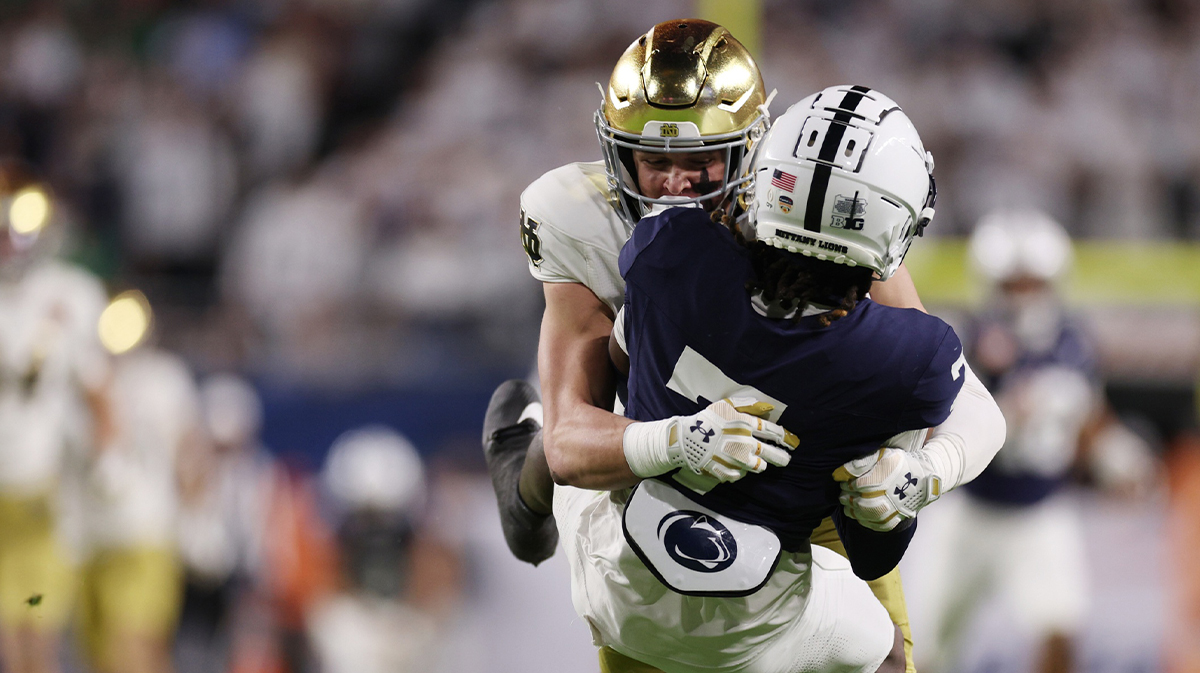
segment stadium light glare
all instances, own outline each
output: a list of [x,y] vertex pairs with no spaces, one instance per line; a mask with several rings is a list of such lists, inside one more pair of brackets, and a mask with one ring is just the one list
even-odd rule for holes
[[98,331],[101,342],[110,353],[117,355],[130,351],[144,340],[150,329],[152,316],[148,299],[138,290],[129,290],[116,296],[103,311],[98,322]]
[[18,192],[13,198],[9,208],[9,222],[14,232],[21,235],[30,235],[36,233],[46,224],[49,219],[51,208],[50,200],[43,189],[36,187],[29,187]]

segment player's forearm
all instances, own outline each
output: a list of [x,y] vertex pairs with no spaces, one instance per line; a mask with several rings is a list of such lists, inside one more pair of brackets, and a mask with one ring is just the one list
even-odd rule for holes
[[623,433],[631,421],[611,412],[615,396],[615,375],[610,362],[608,345],[613,322],[604,305],[590,290],[579,284],[545,284],[547,304],[539,344],[539,367],[544,407],[543,442],[547,464],[556,483],[600,490],[624,488],[639,480],[630,469],[623,452]]
[[630,469],[623,450],[623,438],[626,427],[633,421],[588,404],[579,403],[558,411],[552,416],[548,414],[543,437],[547,462],[556,483],[597,490],[614,490],[634,485],[640,480]]
[[855,575],[869,582],[882,577],[896,567],[904,555],[916,531],[917,519],[909,519],[901,523],[891,530],[886,532],[869,529],[845,514],[843,510],[836,510],[832,517]]
[[974,479],[983,471],[1003,445],[1006,434],[1005,419],[990,393],[970,368],[965,367],[965,380],[947,420],[934,429],[922,448],[943,480],[943,489],[949,490]]

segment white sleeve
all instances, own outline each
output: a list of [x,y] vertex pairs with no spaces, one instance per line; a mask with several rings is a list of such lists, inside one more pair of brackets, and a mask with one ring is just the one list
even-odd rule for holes
[[587,284],[588,278],[588,263],[586,246],[582,244],[540,216],[534,215],[523,209],[521,215],[521,241],[526,254],[530,272],[533,277],[542,282],[573,282]]
[[982,472],[1005,443],[1006,425],[1003,415],[989,392],[968,365],[963,385],[945,422],[932,430],[922,450],[933,464],[936,473],[942,477],[943,491],[947,491],[972,480]]
[[614,321],[612,332],[613,337],[624,353],[628,354],[628,348],[626,343],[624,323],[624,306],[618,312]]

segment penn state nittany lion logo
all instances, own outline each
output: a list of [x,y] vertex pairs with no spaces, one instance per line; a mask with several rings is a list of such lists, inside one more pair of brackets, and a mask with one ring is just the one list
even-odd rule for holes
[[670,557],[680,565],[691,570],[704,573],[716,573],[728,568],[736,559],[737,547],[733,534],[719,521],[703,513],[690,510],[676,510],[663,517],[658,526],[657,536]]
[[867,207],[867,199],[859,199],[857,191],[852,198],[836,194],[833,207],[831,227],[849,230],[861,230],[865,224],[863,216]]

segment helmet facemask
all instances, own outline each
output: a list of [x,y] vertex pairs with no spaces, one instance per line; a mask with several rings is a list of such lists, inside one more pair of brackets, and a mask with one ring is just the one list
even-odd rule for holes
[[[731,197],[750,179],[746,154],[767,129],[768,118],[761,76],[748,51],[721,26],[704,21],[690,19],[660,23],[632,44],[618,62],[607,89],[602,88],[603,101],[594,118],[604,158],[610,195],[619,214],[631,226],[657,206],[696,205],[712,210],[734,201]],[[725,170],[702,183],[692,182],[700,193],[694,196],[648,196],[641,191],[632,154],[636,151],[677,155],[717,151]]]
[[[766,114],[760,114],[747,129],[715,136],[683,138],[664,138],[626,133],[609,125],[602,111],[598,110],[595,115],[597,133],[603,152],[610,192],[618,196],[617,206],[626,222],[635,223],[656,206],[700,205],[711,211],[742,190],[751,179],[746,160],[749,150],[767,129],[768,121]],[[702,193],[696,196],[663,196],[655,198],[642,194],[637,181],[637,170],[633,163],[633,151],[669,154],[719,152],[724,167],[719,176],[706,182],[696,183]],[[646,128],[671,127],[674,134],[682,125],[651,122]]]

